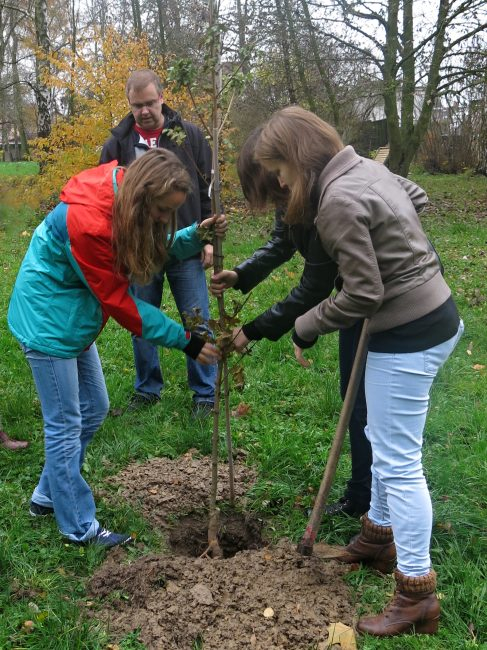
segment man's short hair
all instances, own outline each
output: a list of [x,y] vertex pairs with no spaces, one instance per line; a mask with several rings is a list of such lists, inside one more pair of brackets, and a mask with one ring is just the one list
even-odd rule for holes
[[140,91],[147,87],[150,83],[154,84],[158,94],[161,94],[163,89],[163,85],[157,74],[152,71],[147,69],[137,70],[131,73],[126,83],[125,91],[127,99],[131,90]]

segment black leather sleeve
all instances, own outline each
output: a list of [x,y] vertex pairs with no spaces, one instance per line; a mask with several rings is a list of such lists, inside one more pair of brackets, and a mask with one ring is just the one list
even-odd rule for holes
[[[299,250],[305,261],[303,272],[299,283],[285,298],[272,306],[255,319],[243,326],[244,334],[251,340],[258,340],[264,338],[275,341],[293,328],[295,319],[325,299],[333,291],[338,272],[336,265],[324,250],[315,227],[307,227],[301,226],[292,228],[287,234],[288,248],[282,246],[282,250],[295,250]],[[268,272],[278,265],[274,264]],[[262,256],[265,248],[260,249]]]
[[288,295],[281,301],[275,304],[255,319],[242,327],[247,338],[257,340],[264,338],[274,341],[278,339],[293,328],[296,318],[321,302],[332,292],[337,272],[337,268],[333,260],[330,259],[316,263],[306,260],[302,276],[298,285],[292,289]]
[[297,249],[290,237],[289,228],[282,220],[283,212],[276,209],[274,228],[268,242],[254,252],[251,257],[244,261],[233,269],[238,274],[238,280],[234,288],[240,290],[243,294],[247,293],[256,286],[263,280],[275,269],[287,261],[293,256]]

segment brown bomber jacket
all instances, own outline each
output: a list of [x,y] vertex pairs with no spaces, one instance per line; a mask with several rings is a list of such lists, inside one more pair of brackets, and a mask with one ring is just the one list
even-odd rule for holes
[[357,320],[366,317],[370,318],[369,333],[376,333],[407,323],[428,314],[446,301],[450,295],[450,290],[441,273],[438,258],[432,250],[420,223],[418,214],[428,202],[425,192],[413,182],[393,174],[381,164],[358,156],[351,146],[347,146],[332,159],[322,172],[318,181],[320,192],[319,206],[315,222],[324,249],[337,264],[344,287],[335,295],[329,297],[297,319],[295,325],[297,335],[307,342],[319,335],[350,326]]

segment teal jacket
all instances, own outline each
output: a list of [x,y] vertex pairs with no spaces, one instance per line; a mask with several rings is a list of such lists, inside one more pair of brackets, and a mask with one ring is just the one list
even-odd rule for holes
[[[135,297],[131,291],[128,278],[115,272],[112,245],[112,208],[114,197],[114,174],[120,182],[123,171],[116,171],[117,162],[113,162],[82,172],[71,179],[62,191],[61,201],[36,229],[17,276],[8,311],[8,324],[13,335],[25,346],[49,355],[64,358],[74,358],[92,344],[110,317],[134,334],[148,340],[155,345],[184,350],[191,340],[191,334],[157,308]],[[178,260],[198,254],[203,244],[197,233],[197,223],[176,232],[169,254]]]

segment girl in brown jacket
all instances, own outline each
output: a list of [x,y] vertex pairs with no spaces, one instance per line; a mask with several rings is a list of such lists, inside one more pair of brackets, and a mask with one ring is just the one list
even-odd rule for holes
[[303,349],[312,346],[319,335],[349,327],[359,319],[368,318],[370,339],[365,378],[365,386],[368,414],[366,432],[372,446],[372,497],[369,511],[362,519],[362,531],[346,548],[345,562],[366,562],[384,572],[391,571],[397,560],[395,597],[380,616],[359,620],[358,630],[379,636],[389,636],[413,631],[432,634],[437,631],[440,608],[435,594],[436,575],[431,566],[429,547],[432,525],[431,501],[422,467],[421,448],[431,385],[438,371],[452,352],[463,330],[450,290],[443,278],[437,256],[431,249],[417,215],[427,202],[426,194],[415,184],[391,173],[382,165],[358,156],[350,145],[345,147],[335,129],[315,115],[299,107],[289,107],[274,114],[264,126],[256,148],[255,160],[277,176],[282,187],[289,188],[289,201],[285,220],[289,223],[305,223],[313,218],[323,247],[337,265],[343,284],[341,290],[324,300],[296,320],[293,338],[297,360],[303,359]]

